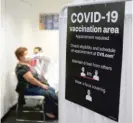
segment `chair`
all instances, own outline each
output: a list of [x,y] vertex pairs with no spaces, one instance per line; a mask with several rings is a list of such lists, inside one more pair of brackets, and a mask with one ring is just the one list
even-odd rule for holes
[[[43,96],[24,96],[26,104],[22,106],[19,105],[19,103],[17,104],[16,109],[16,122],[37,122],[44,123],[45,119],[44,110],[44,101],[45,97]],[[38,115],[37,114],[35,115],[35,113],[39,113],[39,117],[41,113],[42,115],[41,121],[40,119],[35,120],[37,119],[34,118]],[[28,117],[25,115],[29,114],[33,113],[34,113],[34,115],[29,116],[31,115],[28,116]]]

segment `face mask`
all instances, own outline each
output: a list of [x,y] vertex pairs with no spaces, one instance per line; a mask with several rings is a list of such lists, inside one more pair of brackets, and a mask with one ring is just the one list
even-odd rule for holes
[[28,55],[25,56],[25,60],[28,61],[34,60],[38,58],[39,56],[39,54],[34,54],[30,56]]
[[31,60],[32,59],[28,54],[27,56],[26,54],[25,59],[27,62]]
[[30,57],[33,59],[38,59],[38,58],[40,55],[40,53],[36,54],[34,54]]

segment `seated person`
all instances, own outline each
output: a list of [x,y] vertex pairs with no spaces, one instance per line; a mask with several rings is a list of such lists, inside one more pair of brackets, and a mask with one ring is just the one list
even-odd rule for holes
[[[19,62],[18,63],[15,70],[18,81],[17,87],[16,90],[18,92],[20,92],[20,90],[23,90],[24,95],[41,95],[45,96],[45,111],[46,115],[50,118],[55,118],[57,116],[58,118],[58,101],[57,97],[55,93],[55,90],[52,88],[47,84],[41,82],[39,78],[34,75],[34,73],[30,64],[29,64],[31,59],[28,56],[28,52],[27,48],[23,47],[19,47],[15,52],[15,54]],[[20,93],[19,94],[20,96]]]

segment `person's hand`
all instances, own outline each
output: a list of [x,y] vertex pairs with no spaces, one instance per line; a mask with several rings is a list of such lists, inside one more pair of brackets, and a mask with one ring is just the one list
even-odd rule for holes
[[48,86],[43,84],[42,88],[46,90],[50,89],[49,88]]

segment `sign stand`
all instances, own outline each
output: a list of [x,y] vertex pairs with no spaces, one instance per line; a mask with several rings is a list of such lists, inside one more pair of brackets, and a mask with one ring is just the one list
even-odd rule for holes
[[[67,11],[68,11],[67,7],[81,6],[78,4],[76,5],[69,5],[66,7],[64,7],[64,8],[60,15],[60,52],[60,91],[59,96],[60,94],[60,99],[59,101],[61,105],[60,104],[60,122],[65,122],[68,122],[67,118],[68,118],[72,120],[71,122],[75,122],[75,121],[79,122],[86,121],[82,119],[84,117],[85,119],[89,119],[89,122],[91,123],[95,123],[94,119],[95,115],[97,118],[95,119],[96,121],[100,119],[101,123],[107,123],[108,119],[89,110],[83,110],[85,109],[81,107],[65,100],[65,89],[66,87],[65,82],[66,74],[65,76],[66,66],[66,45],[67,23]],[[131,49],[131,47],[129,49],[129,46],[131,46],[131,32],[129,34],[130,36],[127,36],[125,35],[128,30],[128,33],[130,28],[129,23],[131,24],[131,15],[126,15],[125,18],[124,30],[123,55],[122,67],[121,82],[121,91],[120,102],[120,106],[119,123],[121,121],[124,123],[123,120],[125,121],[126,119],[123,119],[123,114],[121,113],[124,109],[122,108],[125,107],[123,103],[126,97],[124,93],[125,91],[126,95],[130,93],[131,89],[131,81],[130,79],[127,84],[125,81],[125,79],[127,79],[124,73],[125,73],[125,71],[131,75],[131,74],[129,70],[130,68],[128,67],[126,71],[125,66],[126,62],[130,63],[129,64],[130,66],[131,62],[130,61],[131,53],[129,53]],[[77,118],[78,115],[81,116],[81,118],[80,117],[76,119],[71,119],[70,116],[69,114],[70,113],[70,114],[75,113],[73,112],[77,110],[76,109],[79,109],[81,114],[79,115],[78,113],[79,113],[78,110],[76,114],[76,111],[75,114]],[[127,87],[130,88],[129,90],[126,90]],[[63,115],[61,115],[64,112],[66,113]],[[124,87],[126,84],[127,86],[126,88]],[[69,112],[68,114],[68,108],[70,112]],[[83,113],[87,112],[87,114],[86,114]],[[63,121],[63,117],[65,121]],[[129,120],[131,119],[129,118],[127,119]],[[126,117],[128,117],[131,115],[129,114],[130,115]],[[86,5],[85,2],[84,5]],[[82,116],[83,114],[85,115],[83,116]],[[94,3],[97,4],[99,3]],[[63,111],[64,110],[65,110],[67,111]],[[128,29],[127,27],[128,25]],[[126,40],[126,44],[125,42]],[[130,76],[129,78],[131,78]],[[63,104],[62,106],[62,102]],[[128,61],[127,60],[128,58]],[[129,98],[128,99],[129,101]],[[73,116],[74,118],[74,115]],[[87,118],[88,117],[90,118]]]

